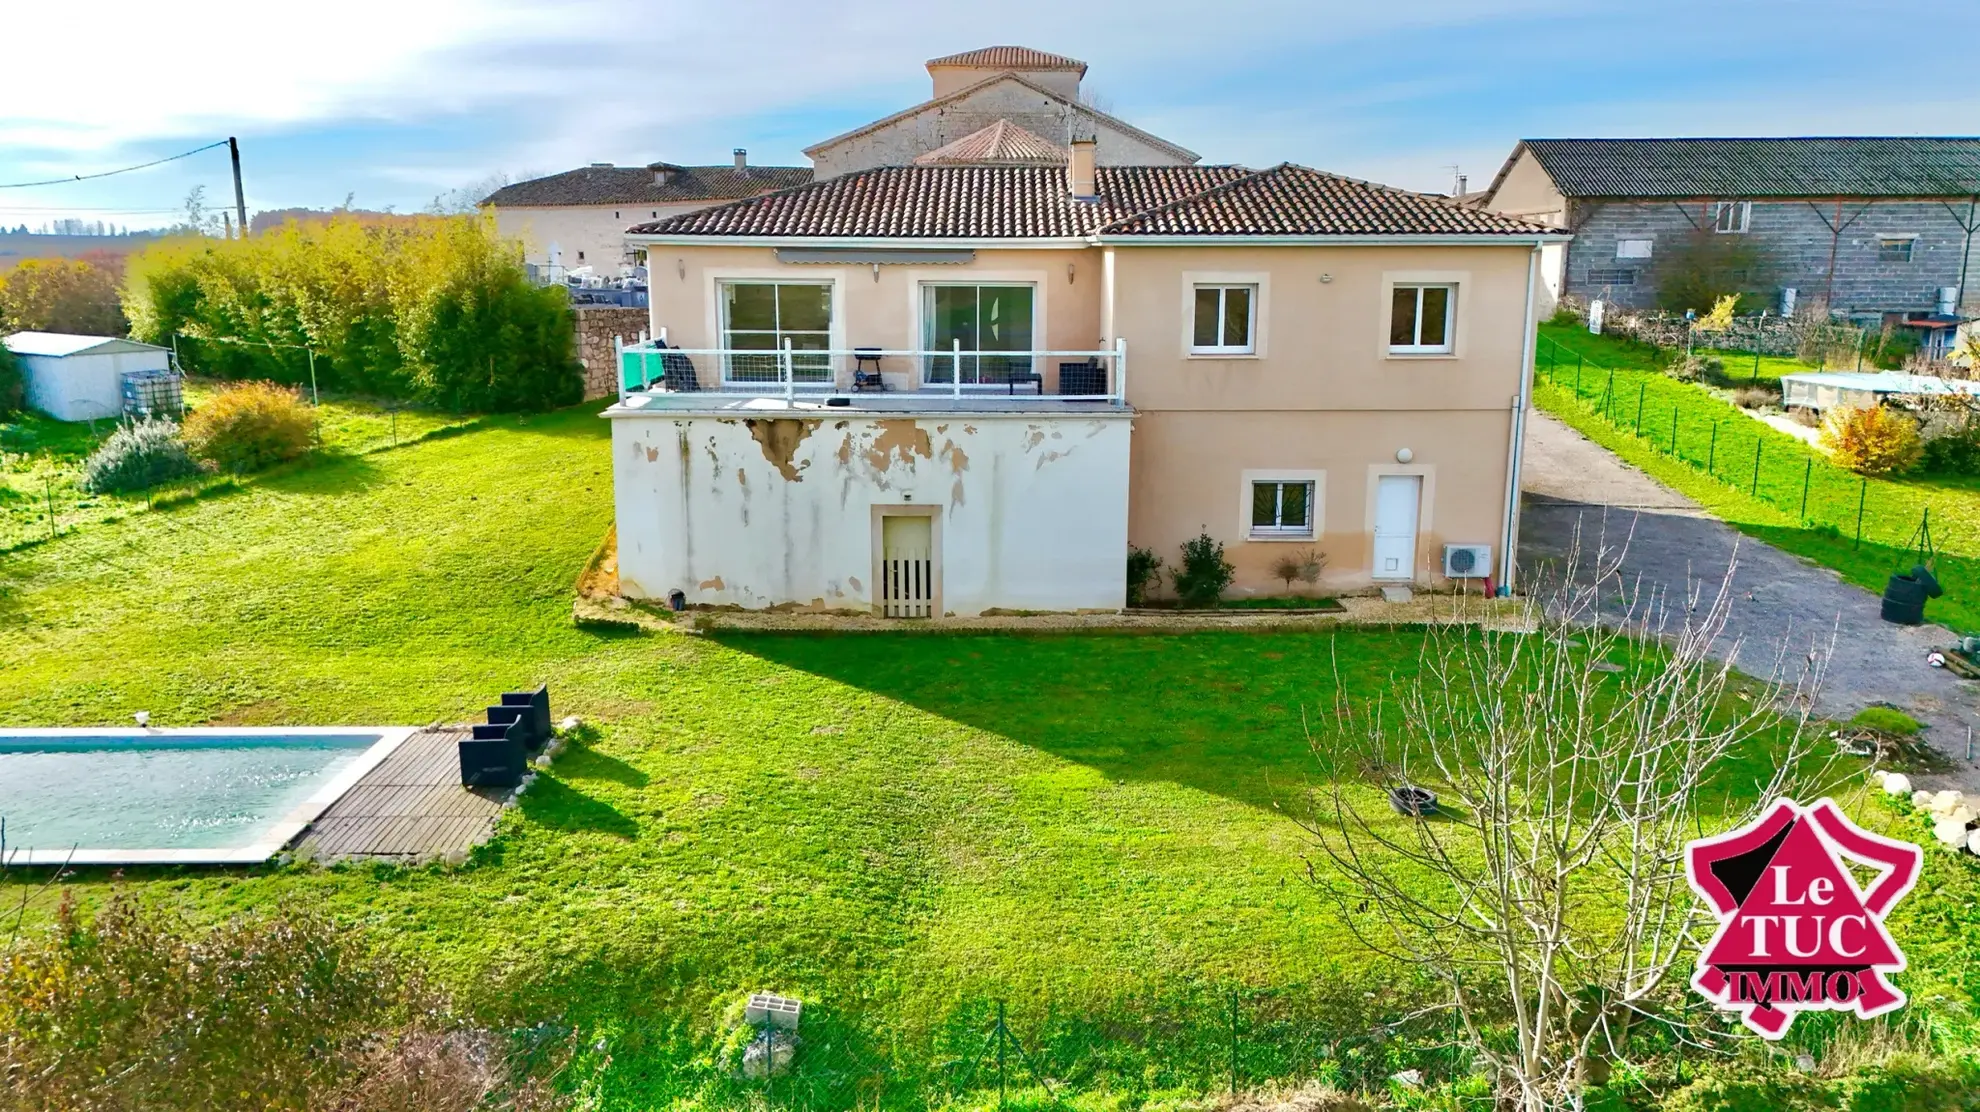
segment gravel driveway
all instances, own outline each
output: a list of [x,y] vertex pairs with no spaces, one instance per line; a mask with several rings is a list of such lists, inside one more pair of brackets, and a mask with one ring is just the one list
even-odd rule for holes
[[1620,572],[1625,579],[1677,593],[1702,580],[1709,597],[1737,552],[1734,598],[1723,648],[1736,652],[1744,670],[1765,677],[1783,645],[1797,655],[1835,638],[1817,708],[1824,715],[1843,719],[1872,703],[1895,704],[1928,725],[1925,737],[1954,761],[1955,772],[1941,776],[1913,777],[1929,786],[1980,790],[1980,765],[1966,758],[1970,729],[1980,725],[1980,686],[1925,663],[1926,652],[1953,639],[1939,626],[1903,627],[1881,621],[1879,597],[1844,581],[1834,572],[1741,534],[1552,417],[1537,411],[1531,414],[1523,475],[1522,533],[1519,560],[1523,575],[1531,576],[1567,553],[1579,523],[1584,553],[1603,541],[1612,548],[1628,543]]

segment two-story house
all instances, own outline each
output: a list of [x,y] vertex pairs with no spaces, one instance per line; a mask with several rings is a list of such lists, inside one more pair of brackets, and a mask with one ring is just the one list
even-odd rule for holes
[[749,607],[790,606],[910,615],[1119,609],[1130,545],[1154,550],[1173,568],[1181,543],[1203,532],[1221,542],[1237,571],[1232,594],[1283,593],[1273,566],[1288,552],[1320,551],[1328,590],[1443,582],[1447,546],[1461,546],[1455,571],[1503,584],[1512,573],[1522,421],[1529,390],[1540,251],[1567,238],[1546,226],[1297,166],[1098,165],[1092,139],[1043,146],[1005,133],[933,162],[858,169],[813,184],[631,228],[651,267],[651,342],[624,352],[625,389],[611,419],[621,587],[630,596]]
[[1726,279],[1763,296],[1751,309],[1827,312],[1864,320],[1891,318],[1941,326],[1980,310],[1975,233],[1980,227],[1980,138],[1851,138],[1527,139],[1517,145],[1476,205],[1491,211],[1572,231],[1573,244],[1549,249],[1543,269],[1550,299],[1564,295],[1634,308],[1658,307],[1660,280],[1689,244],[1707,236],[1742,244],[1749,262]]

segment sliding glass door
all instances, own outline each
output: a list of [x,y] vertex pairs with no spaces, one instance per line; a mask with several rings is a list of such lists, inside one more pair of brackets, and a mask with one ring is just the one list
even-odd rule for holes
[[[931,352],[948,352],[960,347],[963,352],[1028,352],[1033,350],[1033,316],[1035,289],[1032,285],[989,285],[927,284],[923,286],[923,348]],[[1004,385],[1013,375],[1033,373],[1032,358],[1027,355],[967,354],[959,361],[963,385]],[[957,361],[951,356],[937,354],[926,357],[923,382],[952,384]]]
[[730,350],[724,365],[724,380],[735,383],[773,383],[782,381],[782,353],[787,341],[792,351],[792,377],[795,382],[821,384],[832,381],[830,358],[823,352],[830,347],[831,285],[826,283],[728,281],[722,282],[722,348]]

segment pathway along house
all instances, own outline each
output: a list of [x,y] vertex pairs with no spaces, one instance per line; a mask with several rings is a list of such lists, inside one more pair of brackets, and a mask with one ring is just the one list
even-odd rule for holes
[[1149,547],[1174,567],[1181,543],[1202,531],[1223,542],[1237,572],[1232,595],[1281,593],[1275,559],[1314,546],[1327,556],[1324,590],[1443,582],[1447,546],[1483,546],[1478,572],[1506,581],[1514,542],[1521,417],[1529,389],[1539,250],[1566,237],[1542,226],[1301,167],[1094,166],[1091,143],[1075,142],[1062,165],[925,164],[876,168],[631,229],[629,240],[649,254],[653,343],[626,349],[624,397],[611,409],[621,589],[630,596],[702,604],[872,610],[906,616],[1021,610],[1113,610],[1123,606],[1128,546]]

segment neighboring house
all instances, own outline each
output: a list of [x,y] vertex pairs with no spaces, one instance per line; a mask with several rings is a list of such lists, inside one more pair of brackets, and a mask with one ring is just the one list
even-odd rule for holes
[[812,172],[804,167],[749,166],[745,150],[737,149],[732,166],[680,166],[658,162],[645,167],[621,167],[606,163],[503,186],[482,202],[494,211],[499,234],[523,242],[527,264],[571,269],[587,266],[608,277],[616,276],[620,267],[635,261],[623,242],[627,226],[690,212],[715,204],[751,197],[811,181]]
[[168,370],[171,356],[169,349],[121,338],[26,331],[5,336],[0,342],[20,359],[24,372],[27,405],[61,421],[78,421],[117,418],[123,411],[123,375],[131,372]]
[[925,64],[932,81],[932,99],[807,148],[819,179],[881,166],[911,164],[924,155],[1006,122],[1061,149],[1075,139],[1093,139],[1099,165],[1194,165],[1200,158],[1194,152],[1137,128],[1081,100],[1081,84],[1088,66],[1077,60],[1024,47],[995,46],[934,59]]
[[1767,291],[1773,312],[1791,300],[1794,307],[1864,319],[1894,317],[1928,328],[1980,308],[1974,231],[1980,227],[1980,138],[1766,138],[1758,139],[1528,139],[1518,144],[1478,204],[1483,209],[1568,229],[1574,243],[1547,251],[1548,292],[1643,309],[1658,305],[1659,269],[1686,240],[1704,236],[1744,236],[1765,259],[1764,274],[1743,276]]
[[1566,240],[1560,232],[1454,203],[1294,166],[1097,165],[1096,142],[1080,140],[1057,165],[1012,126],[981,140],[987,163],[881,166],[631,229],[627,239],[652,259],[651,328],[666,343],[627,350],[628,390],[611,409],[620,584],[626,595],[696,604],[860,610],[902,615],[1119,609],[1129,546],[1153,549],[1174,570],[1184,541],[1208,532],[1237,570],[1231,595],[1284,594],[1275,563],[1315,548],[1327,559],[1322,591],[1444,582],[1446,545],[1466,545],[1477,577],[1510,575],[1523,409],[1529,389],[1539,250]]

